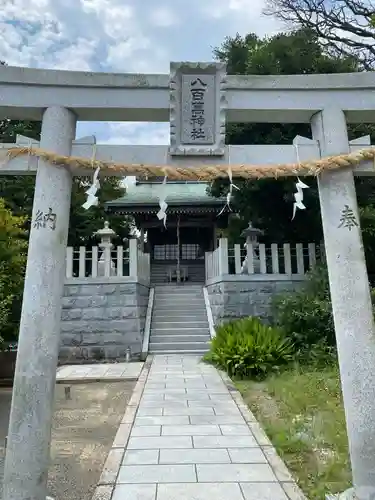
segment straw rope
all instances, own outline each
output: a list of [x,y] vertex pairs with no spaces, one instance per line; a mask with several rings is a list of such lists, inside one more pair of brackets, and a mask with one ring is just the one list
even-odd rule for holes
[[[209,181],[219,178],[226,178],[228,174],[228,165],[224,164],[208,165],[197,165],[198,160],[192,160],[192,165],[187,167],[171,166],[162,166],[142,164],[123,164],[71,156],[63,156],[38,148],[23,147],[8,149],[8,159],[13,159],[19,156],[28,155],[35,156],[56,165],[69,166],[73,168],[95,170],[98,166],[105,171],[137,176],[141,178],[150,178],[158,176],[167,176],[169,180],[196,180]],[[315,176],[325,171],[353,168],[363,161],[375,160],[375,146],[347,154],[327,157],[318,160],[289,164],[263,165],[231,165],[233,177],[249,179],[276,178],[292,175],[307,176]]]

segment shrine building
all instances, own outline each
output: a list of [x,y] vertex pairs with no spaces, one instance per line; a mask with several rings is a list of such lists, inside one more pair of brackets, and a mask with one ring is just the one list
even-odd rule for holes
[[[132,216],[139,231],[142,250],[150,254],[151,270],[151,283],[156,284],[176,280],[177,265],[181,270],[181,281],[203,283],[205,279],[205,253],[214,251],[217,246],[218,230],[228,227],[228,210],[225,209],[226,199],[212,197],[208,192],[209,185],[205,182],[189,181],[169,181],[162,187],[162,178],[150,181],[138,181],[128,187],[126,193],[123,197],[106,203],[107,212]],[[159,200],[162,188],[166,196],[166,201],[168,205],[166,223],[158,219],[157,215],[160,209]]]

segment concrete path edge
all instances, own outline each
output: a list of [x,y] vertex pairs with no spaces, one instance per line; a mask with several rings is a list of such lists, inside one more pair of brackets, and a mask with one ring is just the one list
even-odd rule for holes
[[144,363],[142,370],[139,376],[130,400],[113,442],[112,447],[107,456],[99,481],[92,497],[92,500],[110,500],[112,496],[121,465],[126,449],[126,447],[144,389],[152,362],[153,356],[149,355]]

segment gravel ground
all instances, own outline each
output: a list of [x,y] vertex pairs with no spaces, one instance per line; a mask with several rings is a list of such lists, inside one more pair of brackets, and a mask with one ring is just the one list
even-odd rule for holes
[[[64,383],[56,386],[54,419],[52,433],[51,456],[51,465],[49,473],[48,493],[57,500],[90,500],[101,473],[106,457],[114,439],[118,427],[124,414],[127,403],[131,396],[135,383],[122,381],[113,383],[100,382],[70,385],[71,389],[71,399],[66,399]],[[2,494],[1,486],[5,451],[4,446],[5,437],[7,433],[11,396],[11,389],[0,388],[0,498]]]

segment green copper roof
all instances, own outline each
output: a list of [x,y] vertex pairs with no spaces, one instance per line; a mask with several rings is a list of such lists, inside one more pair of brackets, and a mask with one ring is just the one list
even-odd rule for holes
[[179,205],[186,206],[190,205],[221,206],[225,203],[225,198],[214,198],[207,194],[208,183],[192,182],[183,183],[169,181],[164,188],[161,184],[153,183],[141,183],[134,185],[128,186],[126,195],[118,199],[106,203],[106,207],[134,207],[158,205],[159,201],[159,197],[163,189],[165,189],[167,204],[176,206]]

